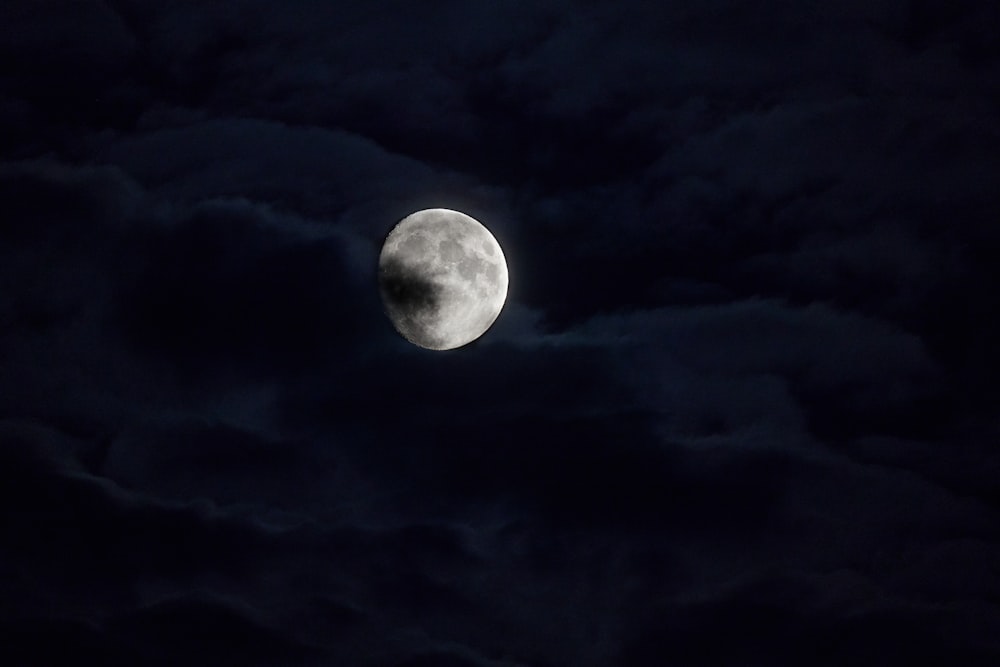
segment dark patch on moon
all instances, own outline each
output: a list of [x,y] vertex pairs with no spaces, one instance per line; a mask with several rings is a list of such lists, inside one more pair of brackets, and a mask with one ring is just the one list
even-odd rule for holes
[[394,258],[385,258],[382,262],[379,269],[379,279],[383,297],[387,303],[405,312],[436,310],[439,304],[440,288],[426,277],[420,270],[410,266]]
[[382,298],[392,320],[399,323],[400,332],[409,339],[423,342],[427,335],[423,332],[424,328],[417,320],[432,318],[439,308],[441,300],[441,288],[427,277],[419,268],[408,265],[396,258],[386,256],[379,264],[379,285]]

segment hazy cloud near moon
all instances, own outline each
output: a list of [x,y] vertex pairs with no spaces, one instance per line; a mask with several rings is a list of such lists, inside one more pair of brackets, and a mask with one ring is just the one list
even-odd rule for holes
[[[971,666],[996,664],[998,627],[996,390],[998,165],[996,4],[971,2],[776,3],[750,10],[729,0],[697,3],[373,3],[337,9],[313,2],[106,2],[14,2],[0,6],[0,202],[0,419],[1,493],[0,636],[24,664],[182,664],[587,666],[739,663],[824,664],[815,647],[828,647],[827,664],[883,664],[916,657]],[[400,342],[381,313],[374,274],[379,243],[391,224],[413,210],[443,204],[489,221],[511,262],[510,302],[482,345],[432,362]]]

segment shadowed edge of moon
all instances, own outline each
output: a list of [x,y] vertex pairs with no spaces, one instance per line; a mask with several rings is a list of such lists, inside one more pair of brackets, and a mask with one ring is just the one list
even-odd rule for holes
[[417,318],[427,319],[428,314],[436,314],[439,310],[442,290],[440,286],[427,278],[421,270],[410,266],[394,257],[386,257],[381,260],[379,268],[379,286],[383,302],[392,322],[404,337],[418,345],[432,349],[439,349],[446,342],[438,337],[428,335],[426,328]]

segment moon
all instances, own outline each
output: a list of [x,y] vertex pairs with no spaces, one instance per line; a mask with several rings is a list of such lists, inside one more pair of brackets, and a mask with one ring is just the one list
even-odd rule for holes
[[441,208],[418,210],[399,221],[386,237],[379,257],[378,274],[380,292],[385,311],[396,330],[411,343],[430,350],[447,350],[463,346],[482,336],[497,318],[506,300],[508,285],[508,271],[505,257],[497,240],[480,222],[462,212]]

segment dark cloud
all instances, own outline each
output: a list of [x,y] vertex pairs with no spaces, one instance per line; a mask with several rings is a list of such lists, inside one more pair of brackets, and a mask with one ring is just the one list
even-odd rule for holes
[[[432,168],[408,156],[393,154],[364,136],[335,128],[290,125],[278,122],[235,117],[183,119],[172,121],[150,117],[141,133],[100,137],[94,149],[101,161],[122,166],[148,186],[174,199],[196,202],[209,197],[248,197],[285,209],[291,209],[315,215],[322,220],[336,219],[352,208],[386,200],[405,201],[437,189],[458,190],[463,184],[446,174],[438,175]],[[373,220],[359,230],[370,233]]]
[[110,632],[127,643],[140,647],[142,659],[157,664],[174,664],[178,661],[193,664],[265,665],[281,662],[287,664],[309,664],[315,655],[309,648],[288,640],[282,633],[258,622],[245,610],[220,601],[191,599],[177,599],[155,604],[109,622],[107,626]]
[[[938,662],[959,659],[966,665],[989,665],[997,647],[977,640],[977,633],[960,629],[971,624],[996,625],[996,616],[985,622],[976,606],[939,607],[932,605],[906,605],[890,597],[882,602],[860,605],[852,597],[868,586],[843,571],[814,579],[786,577],[751,582],[702,600],[692,600],[664,606],[646,632],[625,653],[628,664],[647,665],[669,663],[681,665],[712,665],[724,661],[764,662],[776,665],[796,665],[806,661],[827,665],[842,664],[845,660],[860,665],[876,665],[888,662],[927,660]],[[720,641],[720,629],[725,627],[725,641]]]
[[358,340],[370,309],[359,303],[361,292],[344,264],[342,245],[331,241],[301,240],[274,227],[267,229],[268,215],[245,205],[220,203],[203,205],[159,235],[149,238],[142,269],[121,296],[120,315],[123,334],[138,346],[169,357],[174,366],[203,376],[219,370],[248,367],[245,362],[257,363],[267,373],[290,367],[299,369],[320,363],[327,350],[337,350]]
[[183,501],[194,497],[225,505],[241,505],[281,511],[292,511],[347,497],[348,490],[341,488],[343,472],[336,457],[313,448],[308,443],[273,439],[256,432],[221,422],[184,422],[134,427],[117,435],[108,443],[101,465],[101,472],[129,487],[141,488],[162,498]]

